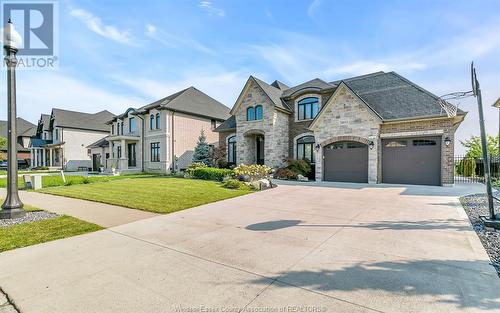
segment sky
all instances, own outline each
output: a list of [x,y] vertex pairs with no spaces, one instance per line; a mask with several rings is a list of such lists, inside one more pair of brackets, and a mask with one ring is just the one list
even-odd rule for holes
[[[380,71],[395,71],[437,95],[471,90],[469,69],[471,60],[475,62],[482,89],[487,131],[497,135],[499,110],[490,106],[500,97],[500,0],[467,1],[455,0],[446,1],[336,0],[291,1],[287,0],[170,0],[155,1],[94,0],[60,0],[59,5],[59,67],[55,70],[17,71],[18,115],[36,124],[42,112],[50,115],[51,107],[88,112],[96,112],[106,109],[116,114],[122,113],[129,107],[138,107],[190,86],[196,87],[231,108],[250,74],[270,83],[276,78],[292,86],[317,77],[329,81]],[[469,114],[456,133],[456,151],[461,154],[464,150],[459,141],[480,133],[475,98],[467,98],[454,103]],[[0,119],[6,119],[6,75],[4,69],[0,79]]]

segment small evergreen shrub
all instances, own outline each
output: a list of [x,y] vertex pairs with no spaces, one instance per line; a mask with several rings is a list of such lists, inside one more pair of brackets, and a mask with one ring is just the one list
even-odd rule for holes
[[207,167],[200,167],[190,170],[190,176],[193,178],[202,179],[204,180],[223,181],[226,176],[231,176],[234,174],[233,170]]
[[230,189],[235,189],[246,190],[250,189],[246,184],[238,180],[234,179],[228,179],[222,183],[222,187]]
[[288,165],[286,168],[294,172],[298,175],[299,174],[306,176],[310,173],[312,169],[310,164],[308,160],[304,159],[298,160],[290,159],[287,161]]
[[297,176],[298,174],[290,169],[286,168],[279,168],[275,173],[275,177],[279,179],[288,180],[293,180],[297,179]]

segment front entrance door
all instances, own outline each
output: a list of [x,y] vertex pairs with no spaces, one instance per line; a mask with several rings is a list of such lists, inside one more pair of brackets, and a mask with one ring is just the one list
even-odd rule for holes
[[259,135],[259,136],[256,137],[256,163],[262,165],[264,165],[264,137]]
[[134,143],[132,144],[128,144],[128,166],[131,167],[136,167],[136,144]]
[[93,154],[92,157],[92,163],[93,171],[99,171],[99,169],[101,166],[101,155],[99,154]]

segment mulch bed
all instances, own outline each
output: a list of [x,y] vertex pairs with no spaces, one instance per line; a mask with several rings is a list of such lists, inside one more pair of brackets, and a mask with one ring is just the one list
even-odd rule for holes
[[[459,198],[469,218],[474,229],[478,235],[491,260],[492,264],[495,268],[500,277],[500,232],[493,230],[487,230],[479,216],[488,216],[489,214],[486,194],[475,194]],[[495,211],[500,212],[500,203],[495,200]]]
[[40,210],[41,211],[32,211],[26,212],[25,216],[20,218],[8,219],[0,219],[0,227],[6,227],[18,224],[20,224],[39,221],[47,219],[55,218],[61,216],[58,214],[49,212]]

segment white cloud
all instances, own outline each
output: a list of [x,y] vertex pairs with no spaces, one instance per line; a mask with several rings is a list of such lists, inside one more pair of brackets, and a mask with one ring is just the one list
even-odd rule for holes
[[201,43],[193,39],[175,36],[157,28],[157,27],[151,24],[147,24],[146,27],[145,35],[149,38],[165,46],[172,47],[170,48],[188,47],[205,53],[212,54],[215,52]]
[[199,7],[205,10],[209,16],[214,16],[223,17],[225,16],[225,12],[224,10],[213,6],[213,3],[210,1],[205,0],[199,2]]
[[100,18],[87,11],[83,9],[72,9],[70,12],[71,16],[75,17],[86,25],[88,29],[102,36],[123,44],[130,45],[136,45],[133,37],[129,31],[125,30],[118,30],[115,26],[103,24]]

